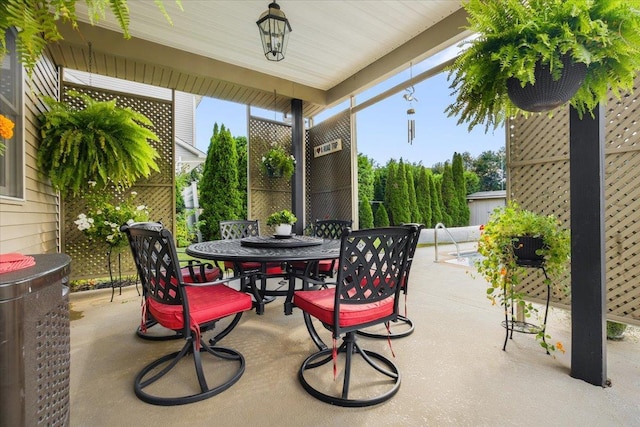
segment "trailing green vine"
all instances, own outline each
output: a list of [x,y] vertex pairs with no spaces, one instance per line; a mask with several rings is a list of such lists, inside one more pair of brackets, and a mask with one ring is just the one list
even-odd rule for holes
[[[520,308],[526,318],[538,313],[533,304],[525,300],[526,296],[520,289],[520,284],[530,270],[518,264],[514,251],[514,245],[520,236],[541,237],[544,246],[535,253],[544,258],[544,264],[548,277],[543,280],[551,293],[568,268],[570,257],[570,232],[562,227],[558,219],[552,215],[542,215],[520,208],[516,202],[510,201],[507,206],[495,209],[484,226],[478,244],[478,251],[483,257],[475,262],[476,271],[489,283],[486,293],[492,304],[500,304],[506,312],[512,306]],[[548,351],[563,350],[562,344],[558,342],[554,344],[547,341],[552,338],[541,329],[537,334],[540,345]]]

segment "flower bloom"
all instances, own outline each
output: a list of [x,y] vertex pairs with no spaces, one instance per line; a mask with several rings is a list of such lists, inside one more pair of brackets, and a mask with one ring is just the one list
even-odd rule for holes
[[15,125],[12,121],[3,115],[0,114],[0,137],[4,138],[5,139],[11,139],[13,136],[13,129]]
[[78,219],[74,222],[77,226],[78,230],[82,231],[87,230],[91,228],[94,222],[94,219],[86,216],[84,213],[82,213],[78,215]]
[[561,342],[557,342],[555,346],[557,350],[561,351],[564,355],[565,351],[565,350],[562,343]]
[[139,211],[144,211],[146,209],[146,205],[140,205],[138,206],[137,206],[136,210]]

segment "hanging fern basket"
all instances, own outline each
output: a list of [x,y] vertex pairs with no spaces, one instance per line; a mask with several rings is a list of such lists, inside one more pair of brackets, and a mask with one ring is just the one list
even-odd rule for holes
[[587,70],[586,64],[572,62],[570,55],[564,55],[562,59],[563,65],[562,74],[558,80],[554,80],[548,64],[537,63],[534,72],[535,84],[527,84],[523,87],[518,79],[512,77],[507,80],[507,94],[514,105],[523,110],[531,112],[542,112],[552,110],[568,102],[575,94],[584,82]]
[[87,186],[89,181],[93,181],[99,190],[113,184],[120,188],[130,187],[137,179],[148,176],[154,171],[160,171],[156,161],[159,156],[158,152],[150,145],[150,141],[159,141],[158,137],[150,130],[152,123],[147,117],[129,108],[121,108],[116,105],[116,100],[102,102],[74,91],[69,91],[69,96],[81,98],[85,108],[76,109],[67,104],[46,96],[42,97],[50,109],[39,117],[40,123],[41,142],[38,148],[37,161],[39,170],[50,179],[53,187],[63,195],[79,195]]

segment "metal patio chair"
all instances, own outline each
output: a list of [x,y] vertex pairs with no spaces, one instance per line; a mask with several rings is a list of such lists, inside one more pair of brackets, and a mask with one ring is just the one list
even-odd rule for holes
[[[306,313],[322,322],[324,326],[332,332],[333,348],[322,348],[305,359],[299,370],[299,379],[305,390],[318,399],[331,404],[348,407],[360,407],[374,405],[390,399],[399,389],[401,378],[398,368],[391,360],[378,353],[363,349],[357,341],[356,333],[359,329],[379,324],[386,324],[398,318],[398,299],[405,270],[411,236],[415,229],[407,227],[387,227],[353,231],[345,229],[341,237],[341,250],[335,283],[327,283],[327,287],[319,290],[303,290],[294,292],[294,304]],[[336,394],[334,381],[323,381],[323,377],[331,376],[331,371],[326,369],[321,374],[311,373],[332,361],[334,380],[337,374],[337,358],[344,359],[344,367],[340,373],[342,380],[341,390]],[[352,365],[357,360],[356,355],[360,355],[365,363],[357,378],[352,375]],[[366,367],[370,368],[366,375],[361,374]],[[338,348],[336,342],[342,337],[342,343]]]
[[409,245],[407,264],[404,275],[401,282],[402,292],[404,294],[403,303],[404,309],[402,314],[398,314],[397,320],[391,324],[389,330],[377,331],[373,328],[359,330],[358,334],[371,338],[388,339],[400,338],[408,336],[414,332],[415,326],[407,314],[408,310],[407,301],[407,296],[409,277],[410,271],[420,235],[421,231],[425,226],[422,224],[404,224],[403,226],[415,229],[415,233],[411,234],[411,239]]
[[[158,229],[157,223],[138,223],[122,226],[121,230],[127,234],[135,263],[146,295],[145,308],[159,324],[168,329],[180,332],[185,341],[181,350],[163,356],[146,365],[135,378],[134,389],[136,396],[147,403],[166,406],[185,404],[209,398],[231,387],[244,374],[245,364],[244,357],[237,350],[214,345],[236,327],[243,312],[251,309],[253,305],[250,296],[226,285],[231,279],[222,279],[205,283],[187,283],[183,277],[171,232],[164,228]],[[190,356],[193,360],[198,387],[193,387],[193,393],[159,393],[162,389],[172,391],[177,388],[190,388],[193,384],[189,384],[187,378],[177,378],[182,374],[182,370],[174,370],[181,360]],[[213,344],[208,344],[201,335],[215,328],[218,321],[232,316],[232,321],[210,340]],[[164,379],[164,388],[150,386],[171,373],[171,378]],[[215,369],[216,376],[215,385],[210,385],[207,376]],[[213,358],[204,370],[202,360],[203,355]]]

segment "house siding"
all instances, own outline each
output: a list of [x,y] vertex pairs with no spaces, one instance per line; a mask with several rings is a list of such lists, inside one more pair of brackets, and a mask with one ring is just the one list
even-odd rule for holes
[[58,199],[48,180],[37,172],[36,159],[39,136],[38,116],[46,108],[39,96],[47,95],[57,98],[59,83],[59,73],[50,56],[46,52],[35,67],[31,82],[25,79],[24,88],[24,155],[25,169],[24,173],[25,185],[24,200],[0,199],[0,253],[17,252],[27,254],[59,253],[60,242],[59,235],[59,206]]
[[[191,146],[195,146],[195,130],[194,126],[195,108],[195,100],[194,95],[177,91],[174,93],[175,99],[175,136]],[[189,157],[194,157],[191,153]]]

